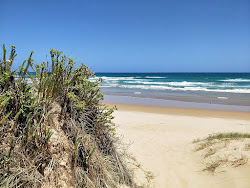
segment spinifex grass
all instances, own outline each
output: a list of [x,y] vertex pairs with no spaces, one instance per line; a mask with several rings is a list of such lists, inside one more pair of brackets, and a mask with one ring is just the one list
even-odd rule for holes
[[[74,67],[75,63],[73,59],[62,55],[62,52],[51,49],[50,53],[52,61],[39,64],[34,64],[32,57],[33,51],[30,55],[19,68],[18,73],[12,70],[12,64],[16,55],[15,47],[12,46],[9,58],[7,60],[7,51],[3,45],[3,57],[0,61],[0,161],[1,165],[0,172],[0,186],[13,187],[21,186],[26,187],[42,186],[48,184],[58,186],[59,166],[59,160],[52,154],[51,145],[51,138],[54,132],[50,130],[54,125],[53,115],[51,113],[56,105],[60,107],[59,119],[61,126],[59,127],[74,149],[69,155],[71,158],[70,166],[73,172],[73,187],[117,187],[118,184],[125,184],[132,187],[135,186],[130,172],[127,168],[121,155],[116,148],[116,139],[114,136],[114,126],[112,113],[114,109],[110,109],[100,103],[103,98],[99,85],[100,80],[92,82],[88,79],[95,76],[84,63],[78,67]],[[33,69],[35,76],[29,75],[29,69]],[[28,84],[27,79],[31,79],[32,83]],[[50,168],[50,175],[46,174]],[[18,74],[18,78],[13,76]]]
[[232,140],[236,139],[249,138],[250,138],[250,134],[248,133],[239,133],[235,132],[237,133],[220,133],[208,136],[206,139],[210,141],[213,140],[217,139],[219,140],[224,139],[228,139]]
[[210,172],[214,174],[218,169],[219,167],[228,166],[237,167],[246,164],[249,158],[249,148],[247,148],[247,142],[248,144],[250,137],[250,133],[245,133],[231,132],[229,133],[219,133],[210,135],[207,137],[203,139],[198,139],[193,141],[193,144],[197,145],[196,146],[195,151],[199,151],[204,158],[204,159],[206,166],[204,170]]

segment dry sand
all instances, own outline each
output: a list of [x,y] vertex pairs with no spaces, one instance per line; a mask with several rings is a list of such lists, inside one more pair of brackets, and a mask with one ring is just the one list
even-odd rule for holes
[[[194,152],[194,145],[192,142],[194,139],[207,137],[209,134],[221,132],[246,132],[250,133],[250,113],[244,112],[229,112],[189,109],[167,108],[121,105],[117,105],[118,109],[115,113],[115,122],[118,127],[116,132],[120,135],[123,135],[123,140],[127,143],[131,143],[129,150],[142,165],[146,169],[154,173],[155,177],[151,187],[162,188],[212,188],[222,187],[233,188],[245,188],[250,187],[250,167],[249,163],[236,168],[228,167],[214,174],[203,171],[205,166],[203,157],[198,152]],[[138,182],[143,181],[142,176],[138,173]]]

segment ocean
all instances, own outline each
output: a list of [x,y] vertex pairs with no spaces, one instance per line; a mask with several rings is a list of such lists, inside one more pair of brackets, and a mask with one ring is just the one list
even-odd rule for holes
[[101,84],[102,91],[105,95],[112,96],[124,96],[136,98],[157,99],[179,101],[213,104],[235,105],[242,106],[250,106],[250,73],[96,73],[96,78],[92,78],[92,80],[96,80],[102,77],[103,81]]

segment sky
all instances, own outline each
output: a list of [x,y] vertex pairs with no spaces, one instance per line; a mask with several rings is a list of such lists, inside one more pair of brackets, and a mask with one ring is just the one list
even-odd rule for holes
[[68,56],[74,58],[78,65],[83,62],[95,72],[250,72],[250,0],[244,0],[119,0],[72,0],[68,1],[44,0],[39,1],[17,0],[0,0],[0,45],[5,43],[8,48],[12,45],[16,46],[18,56],[15,61],[14,68],[18,67],[29,55],[32,50],[35,52],[33,58],[36,64],[48,60],[50,47],[64,52]]

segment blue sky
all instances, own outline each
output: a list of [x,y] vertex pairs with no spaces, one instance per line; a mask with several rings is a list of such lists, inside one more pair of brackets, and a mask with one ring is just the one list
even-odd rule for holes
[[36,62],[46,61],[46,57],[49,53],[50,48],[61,50],[67,55],[72,57],[78,62],[83,62],[97,72],[250,72],[250,0],[174,0],[168,1],[150,0],[82,0],[60,1],[44,0],[40,1],[14,0],[10,1],[0,0],[0,44],[4,43],[9,47],[15,44],[18,54],[14,67],[20,65],[23,60],[27,58],[31,50],[35,52],[33,57]]

